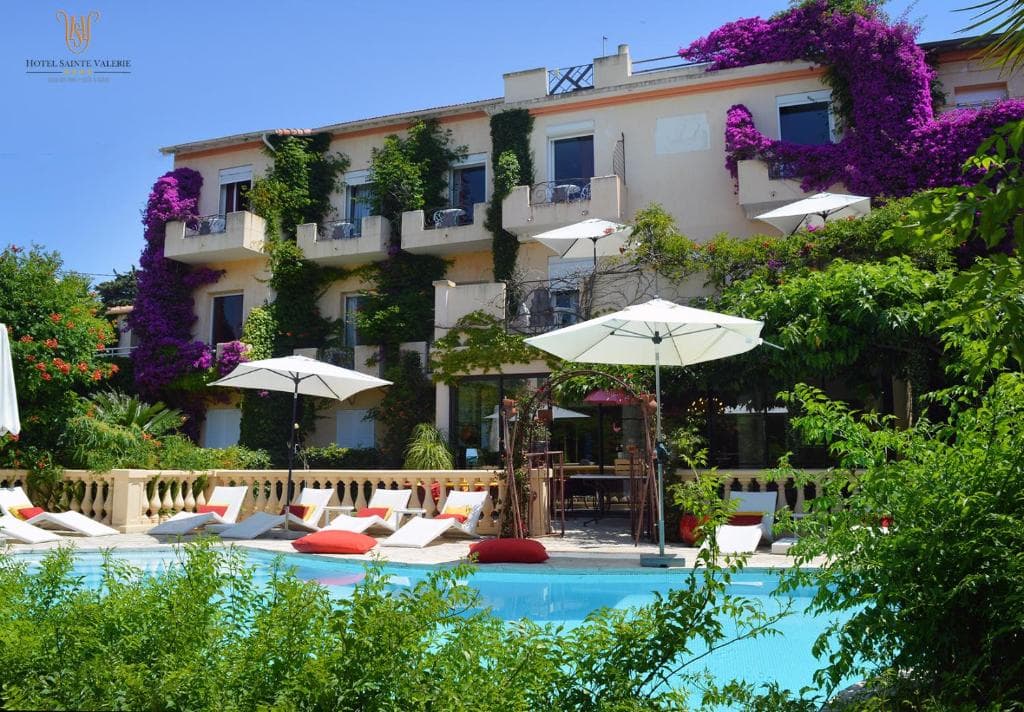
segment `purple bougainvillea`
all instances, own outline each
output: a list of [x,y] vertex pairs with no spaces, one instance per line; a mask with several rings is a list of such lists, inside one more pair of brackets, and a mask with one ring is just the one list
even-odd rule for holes
[[822,190],[841,182],[854,193],[872,196],[904,196],[922,189],[964,182],[961,165],[993,130],[1006,122],[1024,118],[1024,101],[1010,100],[983,109],[951,111],[938,117],[933,114],[930,86],[933,75],[916,40],[916,28],[901,22],[890,25],[874,7],[861,14],[830,9],[826,0],[816,0],[768,19],[746,18],[727,24],[678,52],[688,61],[709,62],[709,71],[772,62],[805,60],[827,65],[848,88],[848,122],[841,140],[836,144],[809,146],[771,139],[756,129],[750,112],[743,104],[730,107],[726,119],[726,166],[735,179],[739,160],[754,158],[784,164],[789,174],[800,178],[804,190]]
[[238,364],[249,360],[247,356],[248,345],[240,341],[233,341],[222,345],[220,356],[216,361],[217,377],[223,377],[230,373]]
[[136,387],[143,397],[150,400],[162,400],[183,409],[191,416],[186,425],[197,429],[202,413],[201,399],[168,390],[174,382],[197,369],[196,364],[210,351],[205,344],[192,339],[191,329],[195,319],[192,292],[197,287],[217,281],[222,273],[208,269],[194,269],[164,257],[165,224],[173,220],[188,220],[197,216],[202,175],[190,168],[179,168],[160,177],[154,185],[143,214],[145,246],[141,255],[137,295],[129,324],[138,343],[132,354]]

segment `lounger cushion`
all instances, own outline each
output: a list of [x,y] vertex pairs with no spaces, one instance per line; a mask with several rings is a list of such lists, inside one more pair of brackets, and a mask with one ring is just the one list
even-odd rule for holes
[[45,512],[44,508],[32,506],[23,506],[19,507],[11,507],[9,512],[19,519],[26,521]]
[[303,537],[292,542],[292,546],[297,550],[304,553],[345,554],[364,554],[377,545],[377,540],[364,534],[340,530],[324,530]]
[[364,507],[355,514],[356,517],[370,517],[377,516],[383,519],[387,519],[390,515],[392,510],[390,508],[382,507]]
[[229,505],[213,504],[198,505],[196,509],[196,514],[213,513],[220,517],[224,517],[229,509]]
[[471,505],[459,506],[450,505],[445,507],[442,513],[436,516],[435,519],[455,519],[461,523],[465,523],[471,514],[473,509]]
[[470,548],[470,554],[476,554],[478,563],[541,563],[546,561],[549,557],[544,546],[538,541],[530,539],[501,538],[482,541],[474,544]]
[[[304,521],[313,516],[317,509],[318,508],[314,505],[289,504],[286,511]],[[281,514],[285,514],[285,508],[282,507]]]
[[729,525],[738,526],[761,525],[764,514],[760,512],[734,512],[729,519]]

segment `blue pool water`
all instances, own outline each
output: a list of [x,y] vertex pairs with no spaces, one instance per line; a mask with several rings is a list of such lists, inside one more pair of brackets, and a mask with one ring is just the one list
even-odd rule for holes
[[[481,567],[467,582],[481,593],[482,603],[504,620],[527,618],[539,623],[577,625],[591,612],[602,607],[625,608],[641,606],[653,601],[655,592],[665,593],[686,583],[686,570],[630,569],[572,569],[532,571],[525,567]],[[787,600],[792,601],[792,613],[775,626],[781,635],[742,641],[715,652],[705,660],[709,671],[720,681],[740,677],[750,683],[775,682],[794,691],[812,683],[812,672],[823,665],[810,654],[813,642],[828,622],[805,613],[810,591],[798,591],[788,599],[773,596],[778,576],[768,570],[749,569],[735,576],[728,592],[759,602],[767,613],[778,612]],[[301,579],[319,581],[338,597],[348,596],[363,576],[363,563],[298,554],[286,555],[286,562]],[[177,561],[173,548],[116,551],[117,557],[148,573],[157,573]],[[395,590],[410,586],[429,575],[430,567],[389,564],[386,569]],[[100,584],[102,555],[98,552],[80,552],[76,559],[76,574],[83,576],[87,586]],[[267,568],[276,555],[268,552],[245,549],[249,561],[265,581]],[[29,562],[38,561],[39,555],[23,555]]]

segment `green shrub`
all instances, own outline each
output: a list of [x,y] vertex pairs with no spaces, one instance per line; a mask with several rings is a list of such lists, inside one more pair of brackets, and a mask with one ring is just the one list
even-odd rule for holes
[[346,448],[333,444],[323,447],[308,447],[301,450],[300,457],[307,468],[314,469],[352,469],[356,470],[371,469],[379,469],[381,465],[381,452],[375,448]]
[[405,451],[404,469],[417,470],[449,470],[454,468],[454,459],[444,434],[431,423],[420,423],[415,426]]
[[[323,585],[299,580],[275,562],[268,585],[259,585],[239,550],[198,542],[179,549],[179,564],[148,576],[107,555],[98,587],[90,588],[72,569],[74,552],[68,547],[48,553],[39,568],[31,570],[15,558],[0,553],[0,705],[5,709],[259,710],[371,710],[677,710],[712,701],[765,709],[745,687],[709,688],[701,673],[704,650],[739,637],[763,636],[779,616],[765,614],[744,599],[724,597],[730,571],[698,567],[680,575],[680,588],[639,609],[597,611],[576,627],[539,626],[526,620],[507,624],[479,608],[476,592],[462,582],[473,574],[470,565],[439,569],[409,589],[388,593],[380,566],[372,563],[350,597],[332,597]],[[705,692],[688,695],[683,685]]]

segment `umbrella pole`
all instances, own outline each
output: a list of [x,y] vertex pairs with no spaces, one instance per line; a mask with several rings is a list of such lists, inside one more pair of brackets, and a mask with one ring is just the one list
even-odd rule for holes
[[658,522],[659,556],[664,557],[665,551],[664,491],[664,467],[661,449],[662,430],[661,415],[660,359],[660,340],[656,335],[655,348],[655,379],[656,401],[656,424],[655,445],[657,461],[658,499]]
[[298,426],[297,421],[297,401],[299,381],[296,377],[294,384],[291,425],[291,432],[289,441],[288,460],[288,471],[285,495],[285,515],[284,528],[287,532],[289,528],[289,510],[291,498],[291,492],[293,472],[293,466],[295,442],[295,434]]

